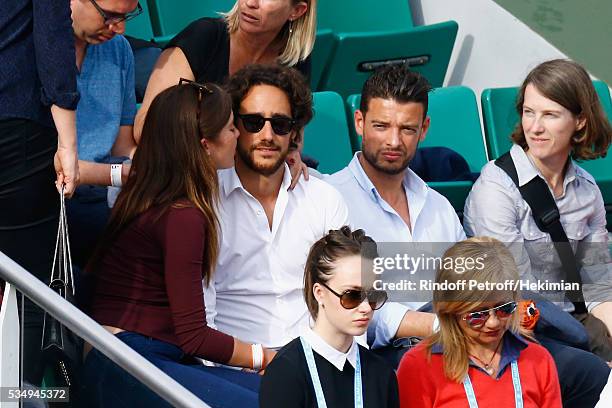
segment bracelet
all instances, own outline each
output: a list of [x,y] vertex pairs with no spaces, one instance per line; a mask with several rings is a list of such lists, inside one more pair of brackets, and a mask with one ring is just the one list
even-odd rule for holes
[[110,176],[111,180],[111,186],[116,187],[121,187],[122,185],[122,164],[111,164]]
[[439,325],[440,327],[438,316],[436,315],[433,322],[432,327],[432,333],[435,333],[439,331]]
[[252,367],[253,369],[258,371],[262,369],[263,367],[264,357],[263,348],[261,344],[252,344],[251,346],[252,358]]

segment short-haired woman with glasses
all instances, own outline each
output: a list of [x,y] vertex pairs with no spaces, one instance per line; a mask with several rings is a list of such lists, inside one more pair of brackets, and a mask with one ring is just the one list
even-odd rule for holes
[[473,268],[460,273],[443,266],[452,266],[456,262],[444,262],[436,277],[436,282],[456,283],[460,281],[491,285],[484,290],[468,291],[434,290],[433,307],[439,319],[439,331],[410,351],[403,357],[398,370],[401,407],[419,408],[444,407],[509,407],[558,408],[562,406],[558,376],[552,357],[543,347],[533,342],[521,326],[517,311],[518,293],[511,284],[518,280],[517,267],[508,249],[500,242],[491,238],[472,238],[455,244],[444,255],[444,259],[456,260],[460,258],[479,260]]
[[[216,207],[218,196],[217,169],[232,167],[237,135],[233,122],[231,97],[217,85],[182,81],[155,97],[147,116],[140,145],[134,156],[129,178],[119,195],[105,233],[89,267],[93,275],[94,287],[88,308],[91,316],[108,330],[204,401],[215,407],[256,407],[260,377],[256,374],[220,367],[204,366],[195,357],[218,363],[259,371],[268,364],[276,352],[255,344],[247,344],[238,339],[207,326],[202,282],[211,283],[219,249],[219,231]],[[168,405],[97,350],[90,350],[86,357],[84,375],[86,393],[92,406],[145,406],[149,408]]]
[[357,343],[354,337],[363,335],[366,331],[374,310],[380,309],[387,299],[387,292],[374,290],[363,284],[362,277],[362,263],[375,255],[375,242],[361,230],[352,231],[346,226],[341,229],[331,231],[312,246],[305,266],[304,295],[307,306],[314,322],[313,328],[283,347],[268,367],[262,380],[259,399],[261,408],[282,407],[320,407],[348,408],[359,407],[399,407],[396,375],[391,367],[379,357]]

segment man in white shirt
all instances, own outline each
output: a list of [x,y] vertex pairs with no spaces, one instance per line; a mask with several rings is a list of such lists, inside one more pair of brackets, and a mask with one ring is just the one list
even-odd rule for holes
[[[429,85],[424,77],[403,67],[395,66],[378,69],[366,82],[362,92],[360,109],[355,112],[355,126],[358,133],[362,135],[362,152],[357,152],[347,167],[325,179],[342,193],[348,204],[351,227],[364,229],[376,242],[404,242],[451,243],[465,239],[465,233],[453,208],[447,199],[431,188],[408,167],[410,161],[414,156],[419,142],[425,138],[431,120],[427,115]],[[415,336],[424,337],[430,334],[435,323],[435,314],[415,311],[425,303],[419,302],[388,302],[382,309],[376,312],[368,331],[368,341],[374,348],[386,346],[395,338]]]
[[285,160],[291,144],[299,137],[299,131],[312,117],[312,100],[310,90],[301,75],[292,69],[278,66],[253,66],[244,67],[230,78],[229,88],[233,101],[239,135],[234,168],[219,171],[220,193],[219,218],[222,236],[217,268],[211,284],[205,291],[205,297],[208,321],[220,330],[247,342],[258,343],[271,348],[281,347],[302,333],[308,326],[308,312],[303,297],[303,279],[305,262],[311,245],[329,231],[348,224],[348,210],[341,195],[332,186],[318,179],[300,180],[294,189],[290,190],[291,176]]

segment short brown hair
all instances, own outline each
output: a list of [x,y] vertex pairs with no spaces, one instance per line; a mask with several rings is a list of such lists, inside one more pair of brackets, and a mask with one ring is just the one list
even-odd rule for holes
[[[522,118],[525,90],[530,83],[545,97],[563,106],[576,116],[580,116],[585,119],[585,126],[571,137],[572,150],[571,157],[576,160],[588,160],[606,156],[608,148],[612,140],[612,128],[606,117],[589,75],[583,67],[575,62],[563,59],[557,59],[541,63],[529,73],[520,88],[516,103],[516,110]],[[527,144],[521,122],[519,122],[511,136],[513,142],[526,149]]]
[[375,241],[365,234],[364,230],[358,229],[352,232],[349,226],[344,226],[338,230],[330,230],[329,233],[314,243],[310,250],[305,266],[304,281],[304,296],[307,307],[313,319],[316,319],[318,314],[318,303],[313,292],[313,287],[315,283],[324,283],[331,279],[334,266],[339,259],[356,255],[361,255],[369,259],[373,259],[377,257]]
[[432,88],[427,79],[420,74],[412,71],[407,67],[403,65],[387,65],[379,68],[367,79],[363,86],[361,94],[360,109],[365,116],[369,107],[369,103],[371,99],[377,98],[394,100],[398,103],[407,103],[412,102],[421,104],[423,107],[423,120],[427,116],[429,91],[430,92]]

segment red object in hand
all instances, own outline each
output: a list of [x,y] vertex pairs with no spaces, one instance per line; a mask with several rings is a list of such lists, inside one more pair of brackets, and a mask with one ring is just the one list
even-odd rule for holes
[[519,302],[519,310],[521,317],[521,326],[525,329],[529,330],[533,330],[539,318],[540,314],[534,301],[530,300],[526,300]]

